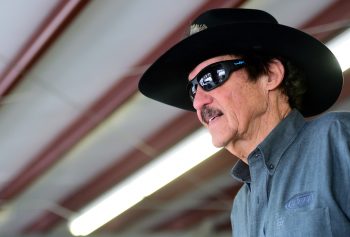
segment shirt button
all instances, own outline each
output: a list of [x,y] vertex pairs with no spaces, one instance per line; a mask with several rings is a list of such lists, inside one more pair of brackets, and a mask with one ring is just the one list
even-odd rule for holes
[[274,165],[273,164],[269,164],[268,167],[270,170],[274,169]]

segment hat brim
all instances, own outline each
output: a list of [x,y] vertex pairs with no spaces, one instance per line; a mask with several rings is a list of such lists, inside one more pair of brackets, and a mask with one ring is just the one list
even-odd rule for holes
[[139,90],[148,97],[166,104],[187,110],[194,111],[193,106],[186,89],[189,74],[197,65],[203,61],[216,56],[253,51],[258,52],[281,56],[290,60],[305,71],[306,78],[307,91],[304,98],[303,108],[300,112],[306,117],[313,116],[322,113],[333,105],[339,96],[343,83],[343,77],[341,69],[337,60],[330,50],[322,43],[305,33],[290,27],[278,24],[262,23],[238,23],[222,25],[217,27],[209,28],[186,38],[175,45],[167,51],[146,70],[139,83]]

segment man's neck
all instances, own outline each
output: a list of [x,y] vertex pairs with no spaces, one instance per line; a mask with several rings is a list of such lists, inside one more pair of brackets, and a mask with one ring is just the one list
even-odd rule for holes
[[243,161],[248,164],[248,156],[270,133],[291,111],[291,109],[289,106],[284,108],[280,108],[276,111],[269,111],[256,121],[252,122],[252,126],[251,133],[247,134],[246,138],[241,140],[230,143],[225,147],[228,151],[239,158]]

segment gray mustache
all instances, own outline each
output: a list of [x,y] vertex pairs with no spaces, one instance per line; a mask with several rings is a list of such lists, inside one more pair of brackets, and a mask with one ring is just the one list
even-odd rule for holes
[[203,122],[208,123],[210,118],[213,118],[211,117],[222,115],[223,113],[219,110],[218,109],[207,106],[203,106],[203,108],[201,110],[201,115],[202,121],[205,121]]

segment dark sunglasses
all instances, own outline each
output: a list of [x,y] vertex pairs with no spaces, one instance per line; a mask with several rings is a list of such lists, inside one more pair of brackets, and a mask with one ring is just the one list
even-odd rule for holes
[[236,59],[230,60],[222,61],[209,65],[203,69],[198,73],[196,77],[188,82],[187,89],[189,93],[190,99],[193,101],[196,94],[198,84],[205,91],[209,91],[214,89],[222,85],[226,81],[227,81],[231,73],[240,69],[244,67],[247,63],[242,59]]

